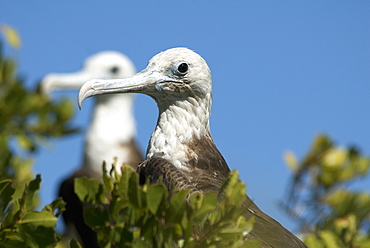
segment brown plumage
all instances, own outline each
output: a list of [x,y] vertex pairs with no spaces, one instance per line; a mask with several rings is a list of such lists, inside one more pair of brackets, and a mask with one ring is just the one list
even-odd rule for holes
[[151,183],[156,183],[161,178],[163,178],[163,182],[166,186],[170,192],[175,189],[189,189],[193,192],[197,192],[199,191],[182,172],[171,163],[164,159],[160,158],[154,158],[143,161],[138,168],[137,171],[139,173],[140,183],[142,186],[148,178]]

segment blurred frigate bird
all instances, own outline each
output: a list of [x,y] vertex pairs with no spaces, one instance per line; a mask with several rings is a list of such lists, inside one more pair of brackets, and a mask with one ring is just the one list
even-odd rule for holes
[[[125,163],[136,169],[138,165],[143,159],[142,155],[135,140],[136,132],[136,125],[133,113],[134,96],[131,94],[113,94],[111,95],[103,95],[96,97],[91,121],[86,133],[84,154],[81,166],[69,177],[62,182],[59,191],[59,195],[67,202],[66,211],[62,214],[65,221],[68,235],[76,238],[82,243],[84,247],[98,247],[96,234],[84,223],[83,216],[83,205],[74,192],[74,179],[80,177],[85,177],[101,179],[102,165],[105,160],[109,172],[115,157],[118,165]],[[91,56],[86,59],[82,70],[74,73],[56,73],[48,74],[42,81],[42,88],[45,93],[50,94],[52,90],[69,89],[79,89],[84,82],[90,79],[98,77],[99,78],[109,79],[130,77],[135,74],[135,67],[129,58],[123,54],[115,51],[103,51]]]

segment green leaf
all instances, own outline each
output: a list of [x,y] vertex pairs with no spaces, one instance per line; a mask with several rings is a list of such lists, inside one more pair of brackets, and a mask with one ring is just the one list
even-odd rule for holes
[[298,162],[296,157],[292,151],[286,151],[284,154],[284,158],[285,162],[290,170],[294,172],[298,170],[299,166]]
[[306,236],[304,242],[308,247],[323,248],[325,248],[325,245],[324,244],[319,238],[312,234],[310,234]]
[[1,233],[0,243],[0,247],[5,248],[11,248],[18,247],[22,248],[25,247],[29,248],[28,247],[20,237],[18,232],[12,230],[4,229],[3,229]]
[[25,202],[26,206],[26,212],[35,208],[37,204],[37,197],[36,192],[40,189],[41,179],[41,175],[37,174],[35,179],[30,182],[25,192],[26,192],[26,198]]
[[156,214],[158,210],[159,207],[164,199],[167,195],[165,186],[160,184],[161,185],[154,185],[148,188],[147,191],[147,199],[149,210],[154,214]]
[[[109,172],[108,172],[106,167],[106,163],[104,160],[102,168],[102,175],[104,187],[106,192],[109,193],[113,190],[114,186],[114,184],[115,180],[110,176],[109,177]],[[114,168],[116,167],[114,166],[113,166]]]
[[14,225],[15,222],[19,219],[21,214],[24,212],[20,211],[20,205],[19,201],[16,201],[11,203],[7,212],[6,214],[5,212],[5,217],[2,224],[3,227],[8,227]]
[[105,207],[100,205],[98,206],[85,206],[84,209],[84,217],[86,224],[87,224],[94,229],[110,225],[110,219],[108,211],[109,210]]
[[48,228],[44,226],[42,226],[23,224],[25,225],[19,225],[18,230],[19,228],[19,234],[27,245],[27,247],[33,248],[37,248],[41,247],[46,248],[50,248],[55,247],[59,240],[59,238],[57,237],[53,228]]
[[83,248],[79,242],[74,239],[73,238],[70,242],[70,248]]
[[233,203],[238,204],[238,203],[243,204],[241,203],[244,202],[239,199],[244,199],[246,194],[245,189],[245,183],[240,182],[238,179],[238,173],[236,170],[229,172],[228,182],[228,186],[227,186],[225,191],[226,197],[230,199]]
[[[115,185],[115,189],[116,193],[125,199],[127,198],[128,200],[129,184],[130,178],[133,172],[133,171],[129,166],[125,166],[123,170],[122,169],[122,173],[119,178],[119,179]],[[114,171],[116,171],[115,169]]]
[[57,217],[63,212],[65,211],[65,206],[66,204],[61,197],[60,197],[56,199],[51,203],[47,205],[43,208],[43,211],[46,211],[53,214]]
[[180,223],[182,218],[184,214],[187,203],[186,199],[189,193],[189,190],[182,190],[184,191],[179,191],[174,193],[171,197],[170,202],[170,204],[166,212],[166,222],[169,223]]
[[323,240],[325,245],[325,247],[330,248],[344,248],[346,247],[338,238],[335,234],[330,231],[322,231],[320,232],[320,236]]
[[1,24],[0,27],[0,33],[1,31],[4,35],[6,39],[6,40],[13,48],[18,49],[21,47],[21,41],[20,37],[18,33],[14,28],[4,24]]
[[141,234],[146,240],[150,240],[151,238],[155,236],[155,233],[158,228],[159,224],[157,220],[154,218],[148,218],[143,224],[141,228]]
[[138,177],[136,174],[132,174],[130,177],[129,181],[128,190],[128,195],[130,203],[137,209],[141,209],[142,207],[142,202],[141,191],[139,187],[137,186],[139,185],[138,181]]
[[83,178],[77,178],[75,179],[74,190],[77,195],[81,201],[91,204],[96,204],[107,203],[107,200],[104,195],[101,183],[96,179],[94,178],[81,177]]
[[195,213],[193,219],[192,219],[195,223],[199,223],[204,220],[205,217],[211,213],[217,210],[217,195],[212,193],[208,193],[203,196],[204,197],[198,198],[202,201],[200,206]]
[[12,181],[11,179],[8,179],[0,181],[0,213],[1,219],[3,219],[4,211],[10,203],[11,200],[15,191],[15,189],[11,187]]
[[30,138],[23,134],[16,135],[18,144],[22,149],[29,151],[31,151],[35,150],[35,146],[33,142]]
[[52,214],[48,212],[44,211],[40,212],[33,211],[26,213],[24,217],[20,220],[18,221],[18,225],[27,224],[36,226],[53,227],[56,225],[57,217],[56,217]]

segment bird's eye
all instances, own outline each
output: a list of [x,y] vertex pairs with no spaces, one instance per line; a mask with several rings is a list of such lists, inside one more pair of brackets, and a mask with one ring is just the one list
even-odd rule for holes
[[178,65],[178,71],[181,73],[186,73],[188,70],[188,64],[186,63],[182,63]]
[[110,71],[112,74],[117,74],[119,72],[119,68],[116,66],[115,66],[111,68]]
[[173,72],[176,74],[180,76],[184,76],[188,71],[189,67],[188,63],[184,62],[179,62],[175,64],[173,68]]

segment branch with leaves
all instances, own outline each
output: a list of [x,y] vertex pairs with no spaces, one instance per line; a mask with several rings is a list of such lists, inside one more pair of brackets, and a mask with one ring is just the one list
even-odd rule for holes
[[326,135],[318,135],[314,141],[310,149],[305,157],[298,161],[293,153],[289,152],[285,157],[287,163],[294,173],[289,189],[287,200],[282,203],[282,205],[288,214],[299,221],[300,225],[300,231],[305,237],[305,243],[310,247],[370,247],[370,191],[365,192],[350,190],[350,185],[368,175],[370,166],[370,158],[364,155],[354,146],[343,148],[336,146],[332,140]]
[[28,247],[33,248],[46,247],[44,248],[55,247],[61,238],[54,230],[58,217],[64,209],[64,202],[60,198],[55,200],[50,204],[46,206],[40,211],[36,211],[37,203],[37,192],[40,188],[41,178],[38,174],[36,178],[26,185],[20,198],[14,200],[14,194],[16,190],[12,187],[12,180],[8,179],[0,181],[0,247],[10,248],[17,247]]

